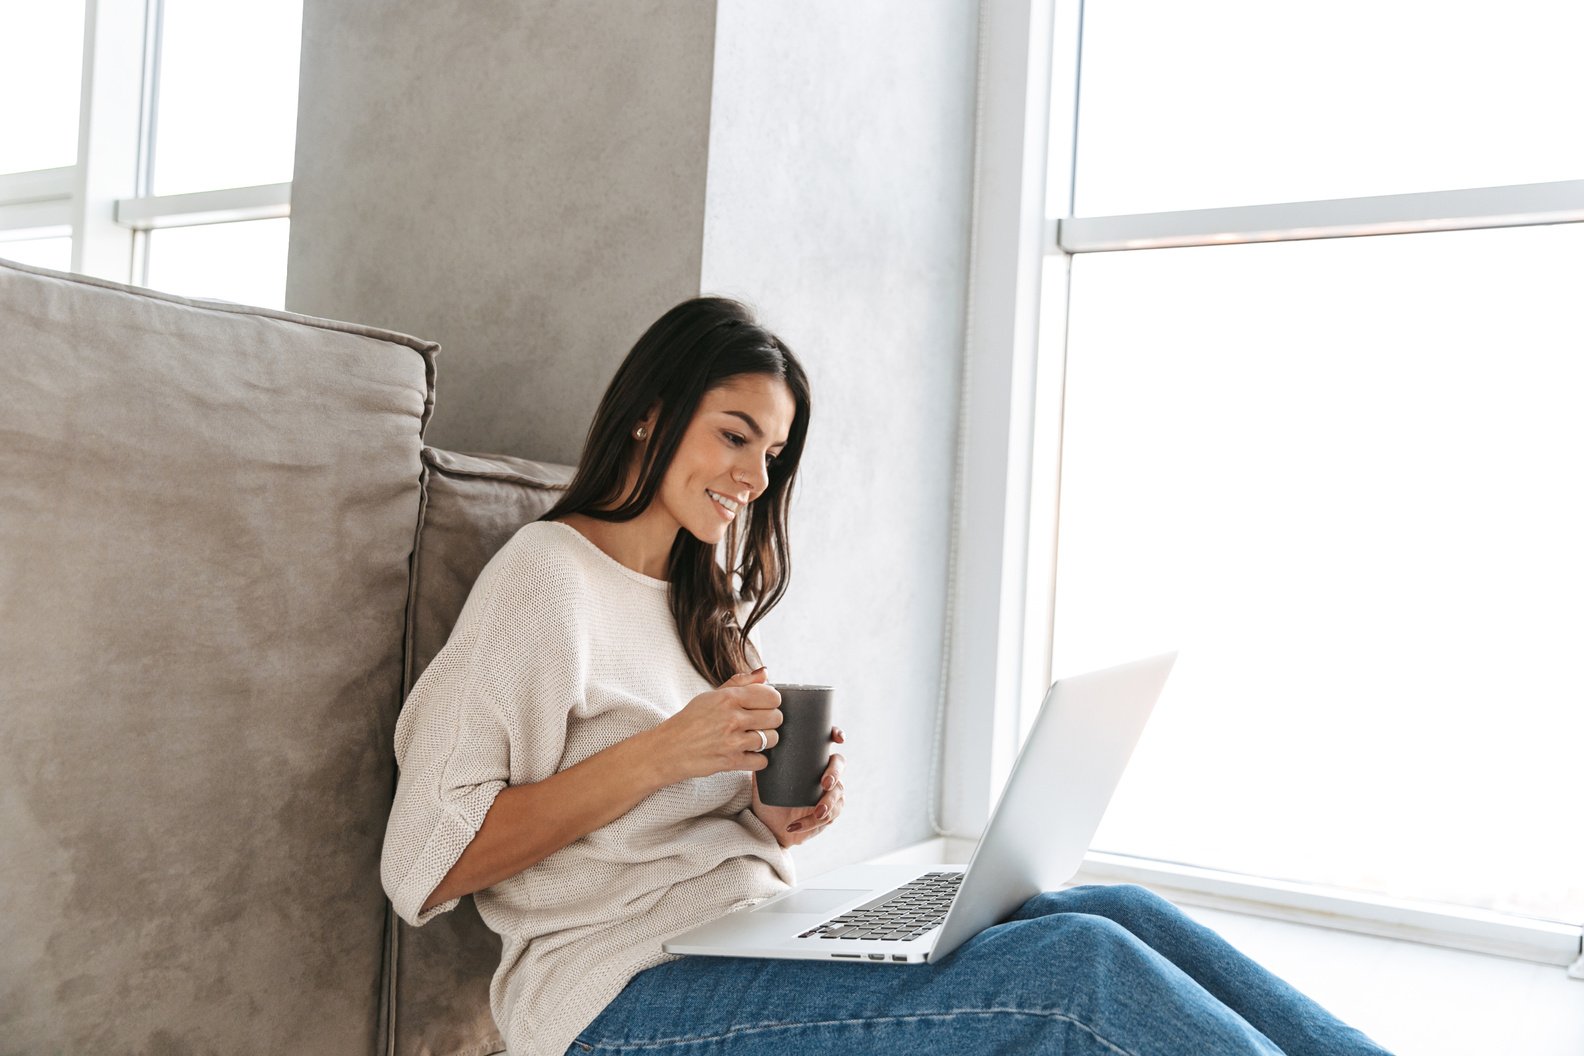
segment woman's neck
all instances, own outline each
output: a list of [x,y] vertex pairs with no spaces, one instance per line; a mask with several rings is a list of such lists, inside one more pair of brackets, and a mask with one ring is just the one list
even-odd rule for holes
[[680,527],[661,512],[652,507],[631,521],[623,522],[605,521],[579,513],[569,513],[555,518],[577,530],[609,556],[627,568],[655,579],[668,580],[670,554]]

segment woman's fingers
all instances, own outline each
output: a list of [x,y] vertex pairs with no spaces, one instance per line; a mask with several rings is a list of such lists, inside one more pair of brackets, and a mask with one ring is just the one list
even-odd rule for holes
[[843,786],[839,784],[823,795],[816,805],[812,816],[816,822],[834,821],[839,815],[844,804],[845,795]]
[[837,820],[843,811],[845,800],[844,789],[839,785],[822,798],[811,813],[804,816],[787,828],[788,833],[797,832],[803,840],[810,838]]
[[813,823],[800,834],[804,840],[810,839],[827,829],[834,819]]
[[746,746],[744,750],[752,752],[757,752],[774,748],[779,741],[779,731],[772,729],[764,729],[763,732],[765,740],[764,747],[761,749],[759,733],[752,730],[748,731],[745,736]]
[[750,708],[745,709],[742,717],[744,727],[750,730],[757,729],[771,730],[777,728],[784,723],[784,713],[777,707],[764,707],[760,705],[756,705]]

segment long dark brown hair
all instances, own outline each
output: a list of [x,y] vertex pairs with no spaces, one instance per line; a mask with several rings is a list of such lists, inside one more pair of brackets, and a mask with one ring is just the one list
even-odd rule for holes
[[[810,415],[810,390],[804,369],[787,345],[757,322],[748,306],[725,297],[698,297],[669,309],[639,338],[614,375],[594,415],[574,477],[563,496],[540,520],[576,513],[608,522],[629,522],[650,506],[705,392],[742,375],[767,375],[785,381],[795,401],[795,416],[783,449],[768,466],[768,488],[731,522],[725,541],[724,567],[717,559],[716,548],[679,529],[668,559],[669,602],[682,643],[695,668],[714,686],[763,662],[749,637],[754,626],[780,602],[791,574],[787,516]],[[633,450],[632,428],[657,402],[660,407],[632,495],[621,502],[626,469]],[[736,608],[747,601],[755,603],[739,627]],[[740,578],[740,591],[733,593],[732,575]],[[746,539],[739,538],[746,514]]]

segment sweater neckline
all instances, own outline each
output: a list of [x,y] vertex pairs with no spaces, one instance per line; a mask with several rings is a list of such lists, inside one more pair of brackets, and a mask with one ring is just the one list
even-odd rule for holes
[[669,581],[643,574],[623,564],[605,551],[575,527],[565,522],[552,520],[543,522],[565,530],[584,546],[593,552],[619,572],[636,581],[649,587],[664,590],[669,589]]

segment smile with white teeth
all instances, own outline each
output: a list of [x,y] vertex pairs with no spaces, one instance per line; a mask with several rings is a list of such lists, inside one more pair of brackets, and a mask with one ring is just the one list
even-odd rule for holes
[[738,503],[733,500],[707,489],[706,493],[717,503],[729,512],[733,514],[738,511]]

